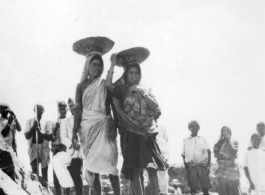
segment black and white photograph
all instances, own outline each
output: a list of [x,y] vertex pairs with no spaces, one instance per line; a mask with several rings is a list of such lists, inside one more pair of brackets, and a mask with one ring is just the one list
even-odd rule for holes
[[2,0],[0,10],[0,195],[265,195],[265,108],[265,15],[265,1],[261,0],[141,0]]

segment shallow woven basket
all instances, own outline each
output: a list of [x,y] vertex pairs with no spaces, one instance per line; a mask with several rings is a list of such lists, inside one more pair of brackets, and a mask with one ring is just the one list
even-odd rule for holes
[[109,52],[113,47],[115,43],[111,40],[109,38],[103,37],[101,37],[97,36],[99,37],[89,37],[78,41],[73,44],[73,51],[77,52],[78,54],[86,56],[91,52],[99,52],[103,54],[103,55]]
[[132,48],[129,49],[125,50],[124,50],[118,53],[116,59],[117,57],[117,61],[120,66],[124,66],[129,65],[132,63],[137,63],[141,64],[143,62],[149,57],[150,53],[151,52],[147,49],[143,47],[136,47]]

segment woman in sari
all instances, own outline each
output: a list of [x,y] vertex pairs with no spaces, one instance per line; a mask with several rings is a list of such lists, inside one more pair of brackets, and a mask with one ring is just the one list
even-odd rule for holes
[[238,147],[238,142],[234,140],[231,136],[231,129],[225,126],[221,129],[221,134],[220,138],[214,147],[214,154],[217,159],[218,167],[217,175],[218,177],[219,187],[219,191],[220,195],[240,195],[241,193],[239,181],[240,176],[238,164],[234,161],[237,157]]
[[118,126],[121,137],[121,147],[124,160],[121,172],[124,174],[125,178],[130,180],[132,185],[133,194],[139,195],[143,195],[144,188],[143,183],[141,180],[141,176],[143,169],[147,169],[150,181],[151,195],[157,195],[159,192],[157,173],[157,169],[166,170],[166,164],[161,155],[157,143],[155,139],[156,133],[151,133],[156,129],[156,124],[154,120],[154,117],[158,110],[158,104],[150,90],[146,89],[140,84],[141,78],[141,71],[139,63],[133,62],[124,66],[125,71],[122,77],[114,84],[112,82],[112,78],[116,61],[116,54],[111,55],[111,66],[108,72],[106,82],[106,86],[111,92],[113,96],[113,102],[119,117]]
[[103,61],[101,56],[102,54],[98,52],[92,52],[88,54],[80,84],[77,85],[76,94],[76,105],[74,117],[73,137],[72,138],[73,145],[75,148],[78,138],[77,131],[79,134],[81,145],[85,159],[83,161],[84,176],[89,186],[91,193],[99,195],[101,194],[100,174],[108,174],[114,191],[115,195],[119,195],[120,191],[117,163],[117,159],[118,157],[115,130],[113,127],[114,122],[111,116],[110,106],[110,102],[107,98],[107,90],[105,86],[105,80],[101,79],[101,77],[103,70]]

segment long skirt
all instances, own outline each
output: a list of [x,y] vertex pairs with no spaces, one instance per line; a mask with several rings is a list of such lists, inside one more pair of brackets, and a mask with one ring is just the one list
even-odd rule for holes
[[118,175],[117,162],[118,164],[118,153],[117,144],[116,140],[113,141],[109,140],[108,133],[109,125],[109,121],[106,121],[105,125],[107,125],[103,128],[100,128],[99,132],[93,143],[90,148],[87,156],[83,161],[83,165],[85,170],[87,170],[92,173],[105,174]]
[[228,180],[222,177],[220,177],[218,178],[219,186],[219,195],[241,195],[241,192],[239,179],[235,180]]
[[166,170],[167,168],[167,164],[165,160],[164,160],[162,156],[158,145],[155,137],[156,135],[146,138],[146,137],[124,130],[121,134],[121,145],[123,157],[124,159],[122,169],[121,171],[124,175],[126,179],[131,179],[133,175],[133,170],[135,169],[139,169],[154,168],[160,170]]

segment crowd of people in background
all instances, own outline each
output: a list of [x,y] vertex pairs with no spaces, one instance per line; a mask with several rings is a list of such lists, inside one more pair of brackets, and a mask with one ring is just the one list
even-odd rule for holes
[[[0,174],[4,173],[17,183],[23,180],[20,187],[30,193],[30,189],[25,186],[24,182],[33,183],[47,189],[39,194],[50,193],[48,183],[48,168],[50,161],[50,151],[52,152],[53,172],[53,178],[56,195],[62,195],[62,188],[66,188],[66,195],[70,194],[70,188],[74,187],[77,195],[82,195],[83,179],[82,174],[89,187],[89,194],[102,195],[100,174],[108,174],[115,195],[121,195],[119,173],[117,166],[118,158],[117,134],[120,134],[120,143],[123,160],[121,172],[130,183],[131,194],[138,195],[146,194],[143,174],[144,170],[148,173],[149,183],[149,190],[151,195],[168,194],[168,166],[169,152],[167,146],[169,137],[164,126],[160,123],[159,118],[162,113],[155,97],[150,88],[144,87],[141,81],[142,75],[140,64],[144,61],[133,57],[120,64],[117,54],[111,55],[111,64],[106,79],[102,78],[104,63],[101,56],[107,52],[91,51],[86,54],[86,61],[80,82],[77,86],[75,100],[69,98],[67,103],[63,101],[58,101],[58,116],[54,122],[45,121],[42,117],[45,110],[44,106],[38,103],[34,107],[35,117],[27,121],[24,132],[29,148],[28,153],[32,170],[38,177],[29,177],[25,180],[26,174],[35,175],[25,170],[16,156],[16,147],[15,135],[16,131],[21,131],[21,127],[15,115],[7,104],[0,104],[0,111],[1,115],[0,122]],[[212,150],[205,138],[198,135],[200,128],[199,122],[193,120],[188,125],[191,135],[183,141],[182,157],[187,175],[187,179],[191,194],[196,194],[201,189],[204,195],[208,195],[212,186],[209,175],[210,171],[212,152],[217,160],[218,167],[219,195],[241,195],[239,167],[237,163],[238,143],[232,135],[232,130],[225,126],[221,129],[220,137]],[[243,163],[245,174],[250,184],[250,188],[256,195],[265,195],[265,143],[264,139],[265,129],[265,123],[258,123],[257,132],[250,137],[250,145],[246,147]],[[115,66],[121,64],[124,68],[124,73],[116,82],[112,81]],[[68,106],[72,116],[66,119]],[[181,194],[180,190],[176,187],[175,194]],[[41,165],[41,178],[38,171]],[[5,164],[8,158],[9,165]],[[17,177],[19,172],[22,178]],[[3,192],[6,190],[1,186]]]

